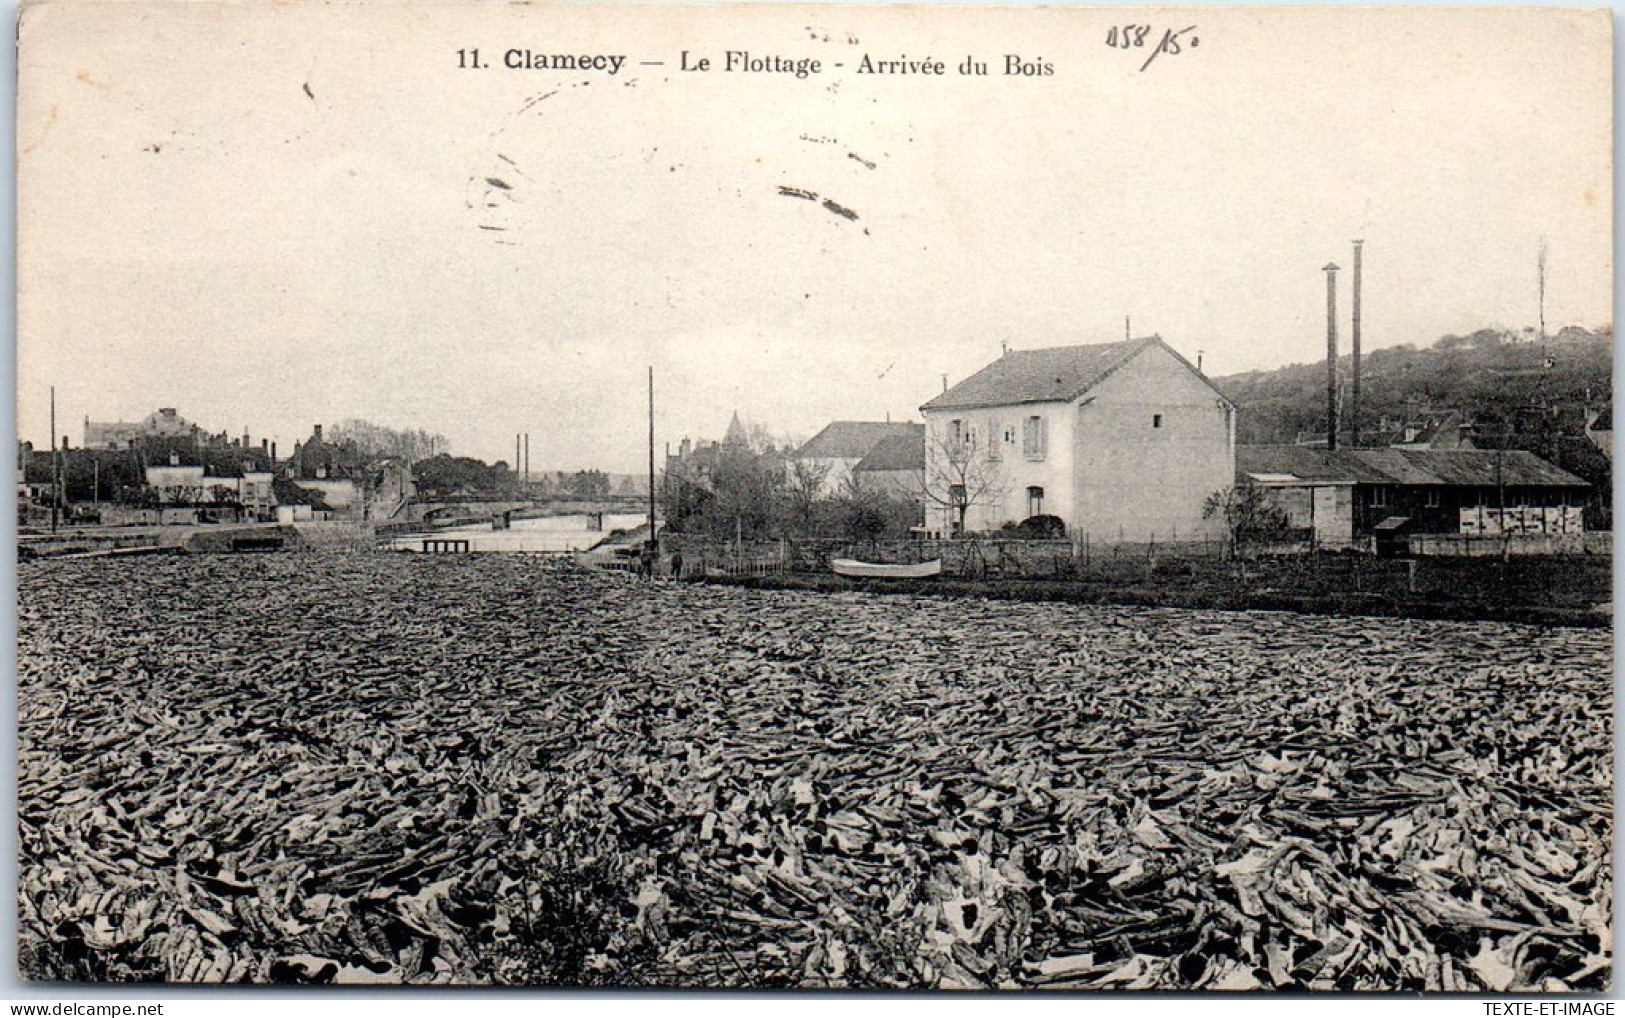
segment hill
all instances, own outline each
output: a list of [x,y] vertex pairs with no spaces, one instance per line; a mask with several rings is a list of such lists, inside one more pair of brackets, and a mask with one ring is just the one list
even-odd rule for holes
[[[1545,405],[1571,417],[1586,409],[1606,409],[1611,403],[1613,330],[1611,326],[1594,331],[1568,327],[1542,344],[1526,335],[1486,328],[1465,336],[1445,336],[1424,349],[1408,344],[1366,352],[1362,358],[1362,430],[1368,433],[1397,430],[1408,424],[1428,425],[1447,412],[1456,411],[1492,431],[1527,417],[1529,408]],[[1325,430],[1325,363],[1317,362],[1215,378],[1215,384],[1239,405],[1238,441],[1244,444],[1293,442],[1299,433]],[[1352,360],[1346,355],[1338,363],[1346,430]]]
[[[1409,344],[1372,351],[1362,356],[1361,444],[1385,446],[1446,423],[1460,426],[1465,437],[1479,448],[1527,449],[1587,480],[1595,487],[1587,516],[1600,526],[1611,520],[1611,462],[1586,438],[1585,425],[1597,413],[1611,409],[1613,328],[1607,325],[1594,331],[1567,327],[1542,343],[1530,334],[1485,328],[1466,336],[1445,336],[1424,349]],[[1238,405],[1237,437],[1241,444],[1291,443],[1325,431],[1325,363],[1321,361],[1217,378],[1213,382]],[[1344,356],[1339,365],[1343,441],[1348,438],[1352,357]]]

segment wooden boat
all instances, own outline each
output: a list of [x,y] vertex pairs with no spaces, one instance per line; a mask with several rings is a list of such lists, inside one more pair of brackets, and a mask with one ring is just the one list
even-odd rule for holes
[[871,563],[850,559],[832,559],[830,565],[836,574],[849,577],[866,578],[925,578],[937,576],[941,573],[942,563],[940,559],[920,563],[892,564]]

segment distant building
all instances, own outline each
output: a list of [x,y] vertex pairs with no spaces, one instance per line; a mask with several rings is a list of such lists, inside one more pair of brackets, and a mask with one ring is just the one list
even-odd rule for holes
[[1157,336],[1105,344],[1013,351],[924,404],[927,489],[933,492],[927,525],[932,532],[953,533],[963,505],[965,530],[979,532],[1040,515],[1060,517],[1070,534],[1089,534],[1099,541],[1176,541],[1218,535],[1222,525],[1202,517],[1206,496],[1233,483],[1235,468],[1235,406],[1192,365]]
[[84,421],[84,447],[92,449],[125,449],[144,440],[163,438],[187,438],[195,436],[199,430],[195,424],[178,415],[175,407],[161,408],[138,422],[95,422],[86,417]]
[[851,468],[850,474],[854,486],[862,490],[878,491],[922,501],[925,465],[925,429],[923,425],[907,425],[909,430],[892,433],[883,438]]
[[279,467],[278,476],[302,488],[320,492],[324,503],[334,510],[358,517],[366,516],[364,500],[368,470],[367,457],[351,442],[330,442],[324,436],[323,425],[315,424],[309,438],[295,445],[293,452]]
[[854,469],[863,459],[889,438],[905,444],[892,449],[894,454],[911,443],[917,442],[923,454],[925,427],[920,423],[837,421],[828,425],[790,455],[791,460],[807,464],[825,473],[819,492],[824,495],[832,495],[842,490],[851,482]]
[[1605,456],[1611,460],[1613,443],[1612,432],[1611,407],[1594,412],[1588,411],[1586,415],[1585,433],[1586,439]]
[[180,465],[177,457],[172,457],[170,465],[149,465],[145,471],[146,485],[152,500],[159,510],[181,508],[198,510],[205,518],[231,517],[253,519],[270,519],[275,517],[276,500],[273,490],[273,476],[270,472],[245,469],[235,474],[209,474],[202,465]]
[[1317,542],[1334,548],[1359,543],[1383,531],[1413,534],[1579,533],[1584,527],[1583,507],[1590,484],[1525,450],[1346,449],[1333,452],[1299,446],[1240,446],[1236,460],[1236,483],[1261,485],[1288,514],[1292,527],[1313,535]]

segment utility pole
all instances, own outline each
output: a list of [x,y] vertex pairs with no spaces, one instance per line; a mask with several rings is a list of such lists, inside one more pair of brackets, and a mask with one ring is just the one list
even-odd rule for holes
[[58,480],[58,457],[56,433],[55,389],[53,385],[50,389],[50,432],[51,454],[51,516],[50,529],[53,534],[57,533],[58,523],[58,502],[60,495]]
[[1546,329],[1544,313],[1544,302],[1546,286],[1547,258],[1547,244],[1543,237],[1540,244],[1538,257],[1539,334],[1544,349],[1546,337]]
[[1552,363],[1547,344],[1546,326],[1544,308],[1547,268],[1547,245],[1544,236],[1540,244],[1538,259],[1538,314],[1542,364],[1540,402],[1543,411],[1549,411],[1548,384],[1550,367]]
[[1334,263],[1329,263],[1322,269],[1326,273],[1327,291],[1327,439],[1328,452],[1336,452],[1338,445],[1337,373],[1336,275],[1340,268]]
[[655,463],[654,381],[653,366],[648,367],[648,494],[649,502],[648,506],[651,549],[658,547],[655,543],[657,535],[656,522]]

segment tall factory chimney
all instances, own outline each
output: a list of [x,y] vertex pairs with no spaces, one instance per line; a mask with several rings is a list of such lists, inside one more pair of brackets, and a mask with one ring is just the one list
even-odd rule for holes
[[1329,263],[1322,268],[1326,274],[1327,292],[1327,451],[1336,451],[1338,446],[1337,379],[1337,355],[1336,274],[1340,268],[1334,263]]
[[1362,379],[1361,356],[1361,301],[1363,240],[1355,239],[1353,244],[1352,320],[1351,327],[1352,365],[1351,400],[1351,443],[1357,449],[1361,444],[1361,389]]

